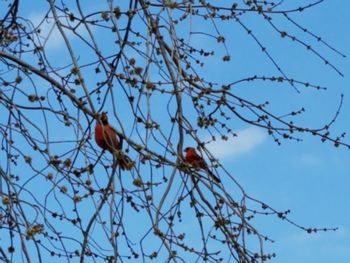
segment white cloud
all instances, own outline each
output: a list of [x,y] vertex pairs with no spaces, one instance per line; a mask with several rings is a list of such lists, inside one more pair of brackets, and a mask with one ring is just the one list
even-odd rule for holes
[[216,140],[207,145],[208,150],[217,158],[226,158],[230,157],[231,158],[251,151],[257,146],[263,142],[267,137],[266,131],[259,129],[255,127],[250,127],[237,132],[238,136],[234,138],[230,137],[230,139],[226,141],[219,139]]
[[[340,242],[344,244],[348,242],[350,238],[349,231],[346,226],[338,226],[337,231],[330,231],[326,233],[321,231],[318,233],[309,234],[305,232],[298,232],[294,234],[288,236],[287,235],[283,241],[290,245],[300,245],[308,247],[312,246],[316,246],[323,245],[323,247],[326,247],[334,249],[338,246]],[[331,244],[334,245],[335,246],[331,246]]]
[[44,44],[45,42],[45,46],[46,48],[55,49],[60,47],[64,44],[63,38],[55,25],[54,21],[52,18],[43,20],[44,18],[44,14],[42,13],[35,13],[30,15],[30,20],[33,24],[35,28],[39,26],[40,24],[40,31],[41,29],[40,35],[42,39],[41,38],[41,43]]
[[314,168],[319,167],[324,163],[321,159],[321,158],[316,155],[317,154],[309,153],[302,153],[300,157],[301,163],[307,166],[312,167]]

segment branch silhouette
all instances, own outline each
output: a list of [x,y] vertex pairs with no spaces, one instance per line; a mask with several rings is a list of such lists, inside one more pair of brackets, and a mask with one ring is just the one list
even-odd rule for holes
[[[222,262],[263,262],[276,256],[275,252],[265,251],[266,243],[274,242],[266,230],[255,226],[260,217],[276,218],[308,233],[338,229],[330,227],[307,227],[293,220],[288,209],[280,211],[264,201],[254,198],[208,149],[208,144],[218,139],[235,140],[238,124],[257,127],[265,131],[279,145],[285,140],[302,141],[311,135],[337,146],[350,147],[345,133],[336,134],[333,130],[343,105],[343,94],[338,105],[329,105],[334,108],[334,115],[322,125],[312,122],[306,126],[298,123],[305,114],[305,106],[291,110],[283,105],[277,110],[270,101],[257,101],[253,94],[238,92],[239,87],[259,85],[280,87],[303,95],[303,91],[327,92],[327,86],[293,76],[288,67],[281,63],[275,49],[268,46],[269,41],[288,41],[297,48],[302,47],[300,54],[315,57],[340,76],[342,72],[328,57],[335,54],[341,58],[346,56],[325,40],[298,22],[295,16],[307,16],[304,11],[320,5],[325,1],[308,1],[304,6],[284,7],[285,2],[247,1],[240,3],[217,3],[213,1],[156,1],[132,0],[119,3],[101,1],[90,6],[83,1],[50,1],[38,4],[39,13],[35,19],[25,12],[17,12],[26,5],[18,0],[1,3],[0,44],[0,138],[1,142],[0,185],[0,260],[7,262],[46,262],[49,256],[64,262],[117,262],[137,259],[146,262],[155,259],[170,262]],[[217,69],[233,67],[235,50],[230,40],[229,21],[237,37],[253,43],[272,69],[265,72],[248,73],[243,77],[233,74],[226,79],[214,75]],[[108,112],[109,121],[116,127],[112,130],[125,145],[117,149],[114,142],[100,149],[94,140],[94,126],[101,112]],[[122,150],[133,165],[127,170],[113,164],[114,151]],[[262,37],[257,26],[251,26],[255,18],[273,33],[274,38]],[[197,164],[184,156],[185,147],[195,150],[201,164]],[[316,43],[303,40],[305,35],[311,37]]]

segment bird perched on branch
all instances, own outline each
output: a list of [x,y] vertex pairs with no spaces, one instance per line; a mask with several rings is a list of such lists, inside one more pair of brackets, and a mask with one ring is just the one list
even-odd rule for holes
[[112,153],[114,157],[113,160],[113,166],[119,165],[122,170],[130,170],[133,166],[133,162],[128,155],[122,152],[123,138],[118,135],[116,131],[113,127],[109,125],[108,121],[108,117],[106,112],[101,112],[97,118],[95,128],[95,141],[99,147],[100,147],[104,150],[107,150]]
[[220,183],[221,181],[219,178],[210,171],[207,164],[203,158],[199,155],[197,154],[196,150],[192,147],[187,147],[184,149],[185,155],[185,161],[190,164],[195,168],[199,170],[200,169],[201,169],[205,170],[208,174],[215,182]]

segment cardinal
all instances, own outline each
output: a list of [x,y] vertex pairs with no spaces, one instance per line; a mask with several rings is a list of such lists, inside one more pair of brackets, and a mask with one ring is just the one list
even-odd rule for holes
[[116,131],[113,127],[109,125],[108,121],[108,117],[106,112],[101,112],[97,119],[95,127],[95,138],[96,144],[104,150],[108,150],[110,152],[114,155],[114,166],[119,165],[122,170],[129,170],[133,167],[133,162],[127,155],[122,152],[123,139],[118,135]]
[[202,169],[206,171],[212,179],[218,183],[219,183],[222,181],[208,169],[208,166],[204,159],[199,155],[197,153],[195,149],[191,147],[188,147],[184,149],[185,155],[185,161],[190,164],[195,168],[199,170],[200,169]]

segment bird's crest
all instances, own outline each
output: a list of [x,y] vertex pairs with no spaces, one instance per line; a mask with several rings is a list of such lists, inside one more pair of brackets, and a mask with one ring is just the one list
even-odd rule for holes
[[108,124],[108,119],[107,112],[101,112],[99,116],[99,119],[102,123],[103,124],[105,125]]
[[184,152],[189,153],[187,152],[194,151],[196,150],[192,147],[186,147],[184,150]]

